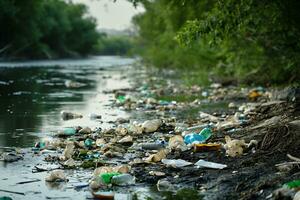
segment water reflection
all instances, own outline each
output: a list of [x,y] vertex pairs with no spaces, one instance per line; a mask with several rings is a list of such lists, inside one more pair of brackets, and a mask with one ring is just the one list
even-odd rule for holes
[[[117,57],[93,57],[88,59],[80,60],[43,61],[25,62],[0,63],[0,146],[14,146],[25,147],[32,146],[32,143],[40,137],[47,135],[50,131],[58,129],[63,126],[71,126],[78,125],[95,127],[100,126],[99,122],[90,120],[88,116],[78,120],[64,121],[61,120],[59,114],[61,110],[67,110],[79,112],[86,116],[91,112],[105,112],[110,113],[110,111],[104,111],[101,102],[107,102],[107,96],[103,95],[101,91],[110,88],[116,87],[116,88],[128,85],[126,81],[119,80],[122,75],[122,69],[133,62],[133,59]],[[68,88],[65,84],[67,80],[82,83],[82,87]],[[102,76],[112,76],[112,79],[103,79]],[[118,67],[118,71],[113,69],[117,66],[124,66]]]

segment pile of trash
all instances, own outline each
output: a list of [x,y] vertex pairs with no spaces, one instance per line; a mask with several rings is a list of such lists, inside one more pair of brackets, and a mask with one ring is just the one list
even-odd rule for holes
[[[152,111],[148,120],[119,118],[113,122],[114,126],[108,129],[81,127],[66,127],[59,131],[51,139],[37,142],[31,150],[35,155],[42,156],[51,167],[46,169],[38,165],[34,167],[33,172],[48,171],[45,182],[68,182],[68,177],[63,170],[82,169],[92,169],[89,182],[82,185],[90,188],[91,192],[95,198],[113,197],[114,192],[104,192],[113,187],[124,186],[131,187],[138,184],[156,184],[159,191],[175,191],[181,187],[194,187],[209,198],[213,199],[222,194],[228,198],[237,198],[242,199],[261,198],[278,199],[283,196],[296,200],[300,199],[299,190],[299,171],[300,167],[299,150],[300,144],[299,139],[300,121],[297,109],[300,107],[294,102],[272,100],[272,93],[261,87],[253,89],[225,88],[218,84],[213,84],[208,88],[176,86],[170,83],[165,87],[157,85],[137,87],[131,91],[125,90],[112,91],[115,95],[115,100],[112,105],[128,111],[145,112]],[[218,101],[227,99],[230,112],[214,113],[199,111],[195,119],[180,120],[171,115],[175,109],[179,113],[184,109],[198,106],[205,102]],[[162,100],[160,97],[171,94],[171,96],[181,95],[200,96],[201,98],[183,102]],[[1,155],[1,159],[7,162],[14,162],[22,158],[22,152],[6,152]],[[64,111],[60,114],[64,120],[83,117],[82,115]],[[283,187],[273,192],[274,188],[284,182]],[[265,183],[268,176],[273,182]],[[93,115],[94,118],[101,119],[101,115]],[[211,192],[222,186],[218,192]],[[283,162],[287,157],[291,160]]]

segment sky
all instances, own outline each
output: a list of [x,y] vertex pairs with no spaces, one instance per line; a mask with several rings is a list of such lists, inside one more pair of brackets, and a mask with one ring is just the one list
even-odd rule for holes
[[135,7],[131,3],[126,0],[118,0],[114,3],[113,0],[73,0],[74,3],[82,3],[87,5],[89,9],[90,14],[97,19],[98,24],[98,28],[112,29],[121,30],[129,28],[131,24],[131,19],[134,15],[143,11],[143,7],[133,8]]

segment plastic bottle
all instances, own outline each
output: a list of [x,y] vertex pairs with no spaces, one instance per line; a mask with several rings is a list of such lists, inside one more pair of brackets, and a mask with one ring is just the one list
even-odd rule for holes
[[71,127],[70,128],[66,128],[63,130],[63,134],[69,136],[74,135],[76,133],[76,129]]
[[210,138],[212,134],[212,132],[210,128],[204,128],[204,130],[203,128],[199,134],[200,135],[203,137],[204,141],[204,142]]
[[111,182],[113,177],[116,176],[120,175],[121,174],[116,172],[112,172],[110,173],[104,173],[99,175],[99,176],[101,180],[99,181],[105,184],[109,184],[113,182]]
[[93,140],[88,138],[88,140],[87,138],[84,142],[85,147],[89,148],[90,147],[95,143]]
[[140,147],[145,150],[157,150],[161,149],[165,147],[166,143],[165,141],[156,141],[158,142],[147,143],[143,143],[139,144]]
[[300,186],[300,178],[299,180],[295,180],[284,184],[283,187],[286,188],[292,189],[295,188],[299,188]]
[[199,143],[202,141],[203,141],[203,137],[201,135],[194,133],[190,133],[192,134],[188,134],[184,137],[184,141],[186,144]]
[[210,128],[204,128],[204,130],[203,128],[199,134],[193,133],[187,134],[184,138],[184,142],[187,144],[198,143],[202,143],[206,142],[206,140],[210,138],[212,134],[212,132]]
[[135,184],[135,177],[129,174],[121,174],[119,175],[114,176],[111,178],[111,182],[112,184],[122,186]]

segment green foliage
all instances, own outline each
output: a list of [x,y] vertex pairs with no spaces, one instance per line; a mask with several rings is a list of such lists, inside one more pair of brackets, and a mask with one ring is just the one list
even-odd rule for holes
[[0,26],[2,27],[0,41],[0,57],[29,58],[47,58],[71,56],[86,55],[94,51],[94,45],[98,38],[98,34],[96,30],[96,24],[95,19],[87,16],[87,8],[81,4],[66,3],[65,1],[57,0],[28,0],[24,1],[12,0],[2,0],[0,3]]
[[[153,1],[142,1],[147,12],[136,17],[134,21],[140,32],[140,42],[146,50],[142,54],[146,61],[154,65],[162,67],[175,67],[192,69],[201,72],[210,77],[200,77],[204,79],[214,79],[218,81],[237,81],[247,83],[283,83],[299,81],[297,76],[300,72],[300,23],[300,15],[298,11],[300,7],[300,2],[296,0],[281,1],[255,0],[242,1],[234,0],[196,1],[176,0],[157,0]],[[179,46],[173,38],[181,44]]]
[[109,36],[105,34],[102,34],[99,38],[97,43],[95,53],[101,55],[128,55],[132,53],[133,47],[134,45],[132,37],[123,35],[115,36]]

